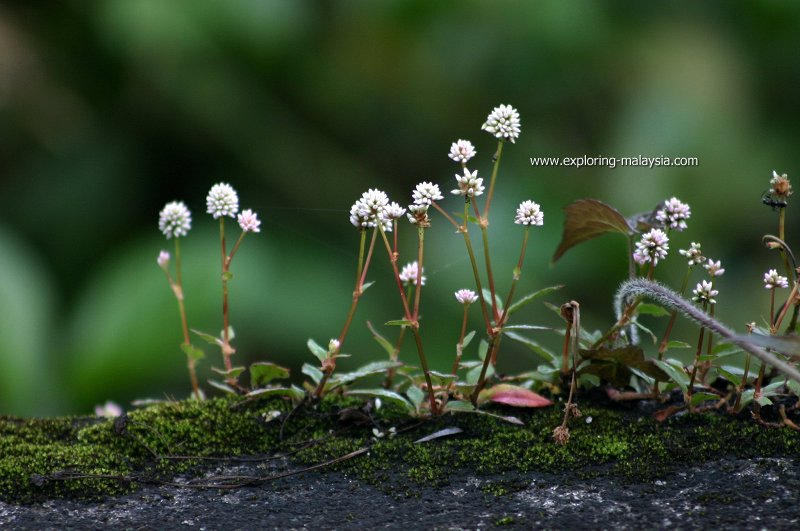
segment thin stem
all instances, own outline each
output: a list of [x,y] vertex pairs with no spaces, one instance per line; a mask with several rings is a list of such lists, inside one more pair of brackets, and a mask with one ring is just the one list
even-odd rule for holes
[[[455,227],[457,231],[461,231],[461,226],[443,209],[435,202],[432,202],[432,205]],[[465,218],[464,222],[466,225],[467,221]]]
[[[390,356],[390,361],[397,361],[399,357],[399,353],[402,347],[407,327],[402,325],[399,334],[393,350]],[[391,388],[393,379],[396,371],[394,367],[388,369],[385,381],[383,385],[384,388],[389,389]]]
[[230,358],[234,351],[230,345],[229,322],[229,300],[228,277],[230,262],[226,252],[226,246],[224,224],[224,216],[220,216],[220,235],[222,259],[222,279],[223,299],[222,303],[223,321],[223,326],[222,337],[223,343],[221,347],[226,372],[232,370],[232,364]]
[[478,268],[469,234],[467,222],[468,209],[469,205],[465,203],[464,214],[465,223],[462,232],[472,268],[482,312],[484,319],[488,336],[492,334],[492,323],[483,294]]
[[432,415],[438,415],[439,412],[437,407],[434,393],[428,365],[424,352],[421,337],[419,331],[418,326],[413,326],[411,327],[415,340],[419,357],[423,370],[428,390],[430,405]]
[[[798,289],[800,287],[800,283],[795,283],[789,295],[780,312],[774,322],[774,328],[777,330],[781,325],[790,306],[796,306],[795,299],[797,295]],[[793,318],[793,322],[788,329],[787,333],[795,330],[796,323],[796,314]]]
[[[187,320],[182,283],[182,266],[180,247],[180,238],[175,237],[175,244],[176,282],[173,287],[176,297],[178,303],[184,341],[184,345],[188,346],[191,345]],[[198,381],[196,373],[196,360],[187,352],[187,367],[189,374],[193,394],[197,400],[201,399]]]
[[735,412],[739,410],[741,401],[742,394],[746,385],[747,380],[749,375],[749,371],[751,359],[751,355],[748,353],[746,354],[743,377],[737,390],[737,397],[733,407],[733,411]]
[[456,359],[455,359],[452,371],[452,375],[456,376],[460,363],[463,351],[463,343],[466,332],[469,305],[464,303],[464,310],[461,329],[459,339],[456,348]]
[[505,302],[503,313],[499,320],[498,325],[503,327],[508,317],[508,309],[511,303],[517,284],[521,277],[521,273],[529,236],[529,227],[526,225],[524,232],[519,259],[517,264],[512,273],[512,283]]
[[[703,341],[704,337],[705,327],[701,327],[700,329],[695,357],[689,384],[687,390],[686,405],[691,408],[691,402],[693,393],[693,389],[698,369],[699,359],[702,352]],[[705,301],[703,305],[703,310],[707,309]]]
[[422,289],[423,267],[424,245],[424,227],[418,227],[418,248],[417,273],[414,303],[413,320],[416,321],[419,319],[419,309]]
[[485,218],[480,225],[482,236],[484,252],[484,258],[488,281],[490,290],[493,314],[495,322],[499,322],[500,318],[499,312],[496,301],[496,293],[492,268],[491,263],[488,235],[488,227],[484,224]]
[[480,375],[476,386],[471,396],[471,402],[476,408],[479,395],[485,384],[486,376],[489,364],[491,360],[495,355],[497,348],[499,348],[501,333],[499,332],[493,332],[490,336],[490,342],[483,363]]
[[633,257],[633,248],[634,244],[633,239],[633,235],[629,235],[627,239],[628,253],[628,271],[629,279],[634,279],[636,276],[636,268],[635,263]]
[[[663,337],[658,349],[658,360],[663,360],[663,356],[668,344],[672,329],[676,320],[678,311],[673,309]],[[684,276],[679,294],[683,296],[687,288],[692,268],[690,265]]]
[[384,231],[380,225],[376,230],[379,230],[385,245],[393,271],[396,282],[401,298],[404,310],[405,319],[409,321],[413,321],[412,315],[410,311],[407,298],[400,279],[399,273],[396,262],[397,262],[397,254],[393,252]]
[[488,218],[489,211],[494,192],[495,184],[502,152],[504,142],[501,138],[498,142],[497,150],[493,156],[494,163],[491,176],[489,190],[486,198],[486,202],[484,208],[483,218]]

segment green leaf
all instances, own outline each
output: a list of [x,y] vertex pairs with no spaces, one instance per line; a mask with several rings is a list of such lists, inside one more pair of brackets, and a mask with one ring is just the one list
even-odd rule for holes
[[712,400],[717,402],[720,398],[717,394],[701,392],[692,395],[691,404],[693,407],[703,402]]
[[480,360],[484,360],[487,354],[488,350],[488,343],[485,339],[481,339],[479,343],[478,350],[478,355]]
[[307,345],[311,353],[322,363],[327,359],[328,355],[328,351],[315,342],[313,339],[308,339]]
[[508,337],[516,341],[521,343],[546,360],[555,365],[560,365],[561,361],[561,357],[553,353],[539,344],[535,341],[511,331],[504,330],[503,333]]
[[411,385],[406,391],[406,395],[414,406],[417,412],[426,397],[425,393],[420,388],[415,385]]
[[205,356],[204,352],[200,349],[191,344],[187,343],[183,343],[180,348],[187,356],[193,359],[198,360],[203,359]]
[[749,389],[742,392],[740,402],[740,407],[742,408],[746,407],[749,403],[753,401],[754,393],[754,389]]
[[256,388],[263,387],[273,380],[280,379],[284,379],[289,377],[290,373],[289,369],[283,367],[269,362],[255,362],[249,366],[251,387]]
[[670,380],[675,383],[685,392],[688,390],[689,381],[689,377],[677,361],[676,364],[670,363],[669,361],[655,360],[651,361],[664,371],[668,375]]
[[635,232],[626,219],[614,208],[600,201],[592,199],[583,199],[574,202],[565,208],[565,222],[561,241],[552,259],[552,263],[556,262],[566,251],[578,244],[610,232],[616,232],[627,236]]
[[349,384],[369,376],[386,373],[388,370],[402,366],[401,362],[386,360],[369,363],[353,371],[345,373],[336,373],[331,379],[333,388]]
[[367,321],[367,325],[374,339],[386,352],[390,356],[394,356],[395,347],[384,337],[374,328],[370,321]]
[[670,340],[666,346],[666,350],[673,349],[686,349],[693,347],[688,343],[676,340]]
[[226,393],[234,395],[238,395],[237,391],[228,385],[224,383],[218,381],[212,380],[207,380],[208,384]]
[[373,285],[375,284],[375,281],[372,281],[362,284],[361,289],[361,294],[362,294]]
[[796,396],[800,397],[800,382],[798,382],[792,379],[788,379],[786,382],[787,386],[792,393]]
[[443,373],[436,371],[429,371],[433,384],[443,387],[447,386],[457,378],[456,376],[448,373]]
[[507,312],[509,316],[536,299],[547,295],[564,287],[563,285],[554,285],[556,286],[547,287],[529,294],[523,297],[509,307]]
[[237,379],[244,371],[246,367],[234,367],[229,370],[225,370],[212,367],[211,370],[219,375],[223,376],[227,379]]
[[307,363],[304,363],[301,369],[302,373],[310,377],[315,384],[319,384],[319,383],[323,377],[322,371],[315,367]]
[[445,412],[449,411],[458,412],[475,412],[476,410],[472,403],[468,401],[452,400],[453,401],[448,401],[445,407]]
[[656,317],[660,317],[667,316],[671,315],[670,312],[661,306],[655,304],[647,303],[640,303],[637,307],[637,312],[642,315],[650,315]]
[[256,389],[244,395],[249,398],[279,396],[285,396],[291,399],[295,402],[298,402],[305,397],[305,392],[301,389],[295,386],[289,388],[281,387],[273,387]]
[[[483,288],[482,293],[483,298],[487,305],[491,306],[492,302],[491,293],[489,289]],[[495,293],[494,303],[501,314],[503,310],[503,303],[498,294]]]
[[210,344],[221,347],[223,343],[221,339],[206,333],[199,331],[195,329],[191,329],[192,332],[205,341]]
[[763,395],[756,399],[756,402],[762,406],[766,406],[771,405],[774,403],[767,396]]
[[743,370],[739,369],[739,373],[732,371],[732,367],[728,366],[724,366],[720,367],[717,367],[717,370],[721,376],[722,376],[730,382],[737,386],[737,387],[741,385],[743,374]]
[[234,278],[232,272],[228,271],[226,271],[222,273],[222,280],[225,281],[229,281]]
[[391,320],[386,322],[385,325],[390,326],[410,326],[414,323],[411,321],[403,319],[399,320]]
[[384,399],[403,406],[408,412],[415,412],[416,410],[415,406],[401,395],[398,393],[390,390],[377,388],[378,389],[351,390],[346,392],[346,395],[351,396],[364,396]]
[[634,320],[632,324],[650,336],[654,345],[658,342],[658,340],[654,333],[651,330],[640,323],[638,321]]
[[547,331],[553,330],[553,328],[544,326],[534,325],[509,325],[503,327],[503,330],[549,330]]
[[[468,371],[466,377],[466,385],[477,385],[482,369],[482,364]],[[494,375],[495,371],[494,366],[490,363],[487,368],[485,378],[488,380]]]
[[463,340],[462,345],[462,351],[467,348],[467,347],[471,342],[474,337],[476,332],[473,330],[466,334]]

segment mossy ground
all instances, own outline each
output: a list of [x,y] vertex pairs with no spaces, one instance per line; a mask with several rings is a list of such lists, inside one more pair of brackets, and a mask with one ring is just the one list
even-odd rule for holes
[[[199,459],[172,459],[177,456],[229,457],[293,452],[291,459],[302,466],[322,463],[368,446],[370,451],[330,467],[386,487],[401,495],[414,495],[421,485],[438,486],[448,484],[450,471],[462,469],[495,479],[485,483],[485,492],[500,495],[524,486],[526,472],[572,472],[584,477],[601,474],[614,474],[637,480],[653,478],[674,467],[729,456],[743,457],[800,456],[800,434],[789,429],[767,429],[748,421],[713,413],[680,416],[661,424],[636,411],[602,407],[583,407],[583,418],[572,420],[569,444],[560,447],[552,442],[552,429],[561,422],[561,411],[555,407],[534,410],[504,409],[495,412],[519,417],[525,424],[519,427],[494,417],[466,413],[445,415],[427,422],[408,418],[400,411],[386,405],[376,411],[351,398],[331,397],[316,405],[297,409],[284,424],[284,438],[280,439],[281,421],[292,407],[279,399],[240,405],[231,399],[163,403],[130,412],[124,421],[83,418],[32,419],[0,418],[0,500],[22,502],[54,497],[93,497],[130,492],[141,482],[168,480],[179,474],[201,473],[206,462]],[[462,429],[460,433],[418,444],[414,440],[452,426]],[[373,429],[386,433],[394,426],[398,435],[376,439]],[[266,422],[273,411],[281,411],[281,417]]]

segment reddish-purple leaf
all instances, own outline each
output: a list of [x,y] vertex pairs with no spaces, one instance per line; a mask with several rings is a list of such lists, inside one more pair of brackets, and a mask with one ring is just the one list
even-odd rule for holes
[[592,199],[581,199],[572,203],[565,208],[566,217],[561,241],[551,261],[555,263],[564,253],[575,245],[609,232],[615,232],[627,235],[634,231],[626,219],[614,208],[600,201]]
[[480,393],[479,402],[490,401],[516,407],[546,407],[553,404],[550,400],[534,392],[524,388],[508,384],[498,384]]

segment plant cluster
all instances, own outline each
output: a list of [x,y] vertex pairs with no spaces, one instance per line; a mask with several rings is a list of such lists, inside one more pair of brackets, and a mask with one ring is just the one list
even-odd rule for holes
[[[381,190],[369,189],[350,207],[349,220],[358,233],[358,254],[351,305],[338,335],[321,344],[310,338],[306,344],[319,365],[303,364],[302,373],[310,379],[301,387],[274,383],[289,376],[288,369],[260,361],[249,366],[250,387],[239,381],[246,368],[232,366],[233,332],[229,321],[228,288],[231,262],[247,232],[259,232],[260,220],[248,209],[238,214],[241,234],[230,252],[226,249],[224,218],[237,216],[239,199],[229,184],[214,185],[207,198],[207,212],[219,221],[222,264],[222,332],[217,336],[194,332],[221,350],[225,368],[215,370],[226,379],[211,385],[249,399],[283,395],[295,401],[316,400],[332,392],[393,402],[415,416],[436,416],[448,411],[488,413],[478,407],[489,401],[521,407],[538,407],[553,404],[536,391],[567,395],[563,421],[552,433],[557,444],[569,441],[569,418],[582,416],[576,402],[579,390],[602,386],[613,400],[640,399],[673,400],[657,414],[661,420],[681,410],[723,409],[735,414],[752,403],[753,416],[761,425],[797,427],[791,419],[800,393],[800,373],[795,366],[800,350],[796,334],[800,304],[797,262],[785,236],[785,214],[792,191],[788,176],[775,173],[761,201],[778,213],[778,235],[764,235],[765,247],[778,252],[780,265],[764,274],[763,284],[769,293],[769,314],[762,324],[750,323],[746,334],[737,334],[714,318],[720,293],[719,282],[725,271],[720,261],[707,256],[699,241],[678,252],[688,265],[677,292],[656,281],[658,265],[669,257],[671,238],[687,230],[692,208],[674,196],[658,205],[653,211],[627,218],[609,205],[593,199],[581,199],[567,206],[562,240],[553,257],[554,262],[575,245],[609,232],[622,234],[628,239],[629,279],[620,286],[615,302],[616,322],[606,330],[588,331],[581,326],[579,302],[573,300],[559,306],[544,302],[565,324],[555,327],[513,321],[517,310],[563,287],[554,285],[516,298],[531,230],[544,225],[543,208],[531,199],[522,200],[514,215],[503,213],[499,226],[520,225],[520,252],[507,292],[501,294],[492,265],[489,223],[504,147],[515,142],[521,133],[519,112],[509,105],[497,106],[480,127],[497,140],[487,184],[473,164],[477,153],[472,141],[459,139],[450,146],[449,157],[459,166],[451,194],[459,206],[451,213],[439,185],[429,181],[417,184],[406,207],[392,200]],[[454,350],[452,368],[446,372],[431,368],[426,357],[422,313],[428,228],[438,221],[449,223],[463,242],[475,285],[453,286],[455,302],[464,308]],[[385,323],[392,336],[366,321],[375,341],[386,351],[387,360],[369,363],[352,372],[337,371],[337,360],[350,355],[343,351],[361,299],[373,282],[367,280],[371,265],[381,254],[391,267],[401,318]],[[160,212],[159,229],[175,242],[175,276],[169,272],[170,255],[163,250],[158,258],[178,301],[193,395],[202,399],[194,368],[203,353],[191,344],[182,293],[179,239],[191,229],[191,215],[183,203],[171,202]],[[527,346],[544,360],[535,370],[501,378],[494,371],[504,336]],[[679,313],[699,326],[694,346],[671,337]],[[542,331],[563,334],[563,352],[553,353],[528,335]],[[464,355],[478,332],[470,329],[470,308],[480,307],[480,337],[476,355]],[[669,318],[660,338],[639,320],[642,315]],[[416,249],[401,249],[397,236],[402,229],[416,232]],[[401,348],[407,339],[413,340],[419,364],[400,359]],[[776,403],[781,422],[770,423],[761,416],[761,408]],[[363,389],[353,384],[376,375],[384,378],[382,387]],[[691,362],[687,364],[671,355],[676,349],[695,349]],[[744,368],[731,363],[731,357],[745,355]],[[644,354],[649,337],[652,341],[653,355]],[[472,239],[479,234],[482,245],[477,249]],[[700,269],[704,278],[691,278]]]

